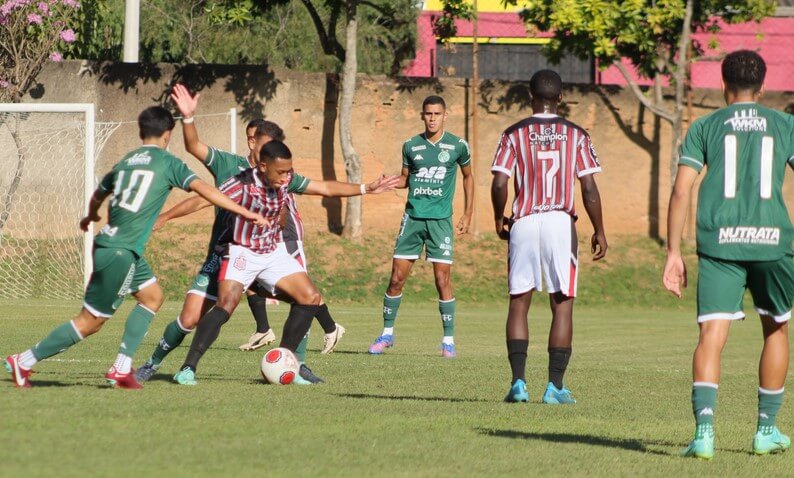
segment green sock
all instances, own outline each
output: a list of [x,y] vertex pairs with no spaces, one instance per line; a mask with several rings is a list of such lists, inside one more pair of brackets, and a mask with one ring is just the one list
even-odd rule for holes
[[443,335],[446,337],[450,337],[454,336],[454,327],[456,303],[455,298],[445,301],[439,299],[439,309],[441,317],[443,329]]
[[782,404],[784,392],[782,388],[779,390],[767,390],[759,387],[758,396],[758,419],[757,426],[759,431],[764,431],[768,430],[771,434],[771,428],[775,426],[776,416]]
[[156,313],[138,303],[131,312],[126,321],[124,332],[118,353],[129,357],[133,357],[145,336]]
[[72,321],[62,324],[51,331],[50,334],[34,346],[31,349],[36,360],[42,360],[60,353],[82,340],[82,338],[74,326]]
[[309,337],[309,332],[307,332],[301,341],[296,349],[295,354],[298,359],[299,363],[305,363],[307,349]]
[[385,294],[383,304],[383,313],[384,327],[387,328],[393,327],[396,319],[398,310],[402,299],[402,293],[398,296],[394,297]]
[[165,329],[161,338],[152,355],[151,360],[154,365],[159,365],[172,350],[178,347],[189,332],[182,329],[177,319],[168,324]]
[[694,382],[692,390],[692,405],[697,427],[704,425],[712,427],[717,400],[717,384],[705,382]]

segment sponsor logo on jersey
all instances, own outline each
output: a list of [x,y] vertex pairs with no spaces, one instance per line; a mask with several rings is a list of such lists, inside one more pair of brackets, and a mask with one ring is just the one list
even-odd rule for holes
[[439,148],[447,150],[454,150],[456,146],[452,145],[443,143],[440,143],[438,144]]
[[143,153],[138,153],[127,159],[127,166],[142,165],[148,165],[151,161],[151,157],[148,152],[141,152]]
[[415,161],[419,161],[424,159],[422,155],[421,157],[421,154],[416,154],[413,159]]
[[424,150],[426,149],[426,145],[420,145],[416,146],[413,146],[411,149],[412,153],[413,152]]
[[742,110],[734,112],[734,117],[725,121],[724,124],[730,124],[733,130],[733,131],[752,132],[765,132],[767,128],[767,122],[766,118],[757,116],[758,114],[757,109],[750,109],[748,110]]
[[442,197],[443,193],[441,188],[419,187],[415,187],[412,192],[413,196],[435,196]]
[[449,161],[450,159],[450,154],[446,151],[442,151],[438,154],[438,158],[439,162],[444,163]]
[[718,244],[747,244],[770,245],[778,245],[780,240],[780,229],[773,227],[720,227]]
[[105,224],[101,229],[99,233],[101,235],[106,235],[110,237],[113,237],[118,231],[118,227],[114,227],[109,225],[110,224]]
[[563,141],[567,140],[567,136],[561,133],[557,133],[551,128],[546,128],[542,133],[532,132],[530,133],[529,138],[532,143],[549,143],[555,141]]

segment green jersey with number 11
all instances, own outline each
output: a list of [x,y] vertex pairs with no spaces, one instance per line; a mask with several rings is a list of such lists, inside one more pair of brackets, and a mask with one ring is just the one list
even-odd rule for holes
[[721,259],[740,261],[769,261],[778,259],[792,252],[792,226],[782,194],[782,187],[787,164],[794,167],[794,117],[753,103],[733,103],[693,122],[682,145],[679,163],[699,171],[706,165],[707,170],[699,190],[697,218],[697,253]]

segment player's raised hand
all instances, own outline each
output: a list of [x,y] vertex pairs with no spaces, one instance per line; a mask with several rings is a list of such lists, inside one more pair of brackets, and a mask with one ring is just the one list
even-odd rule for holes
[[188,89],[183,85],[178,83],[174,86],[170,96],[183,118],[188,118],[193,117],[197,108],[197,105],[200,94],[191,95]]
[[682,296],[681,288],[687,288],[687,274],[686,267],[680,254],[674,254],[668,253],[662,279],[664,287],[678,298]]
[[594,234],[591,238],[591,251],[593,254],[593,260],[596,261],[601,259],[606,256],[606,252],[608,247],[607,240],[604,234]]
[[456,234],[459,235],[468,234],[472,217],[469,215],[464,214],[459,221],[456,227]]
[[94,222],[98,221],[102,218],[98,215],[94,215],[96,216],[87,216],[81,219],[79,223],[79,227],[83,232],[87,232],[91,223]]
[[396,175],[381,175],[378,179],[366,185],[367,194],[378,194],[395,189],[399,184],[402,176]]

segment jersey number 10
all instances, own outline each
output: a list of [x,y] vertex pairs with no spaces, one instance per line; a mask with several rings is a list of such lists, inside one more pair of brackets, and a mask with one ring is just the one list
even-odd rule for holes
[[[724,194],[725,198],[735,198],[736,194],[737,164],[737,137],[734,135],[725,135],[724,140],[725,163]],[[760,181],[760,198],[767,199],[771,198],[772,184],[773,160],[774,141],[772,137],[768,136],[762,137],[761,150]]]
[[114,189],[114,196],[112,205],[117,205],[134,213],[139,211],[154,178],[154,172],[146,170],[133,170],[129,176],[127,185],[124,188],[125,172],[123,170],[118,172]]

